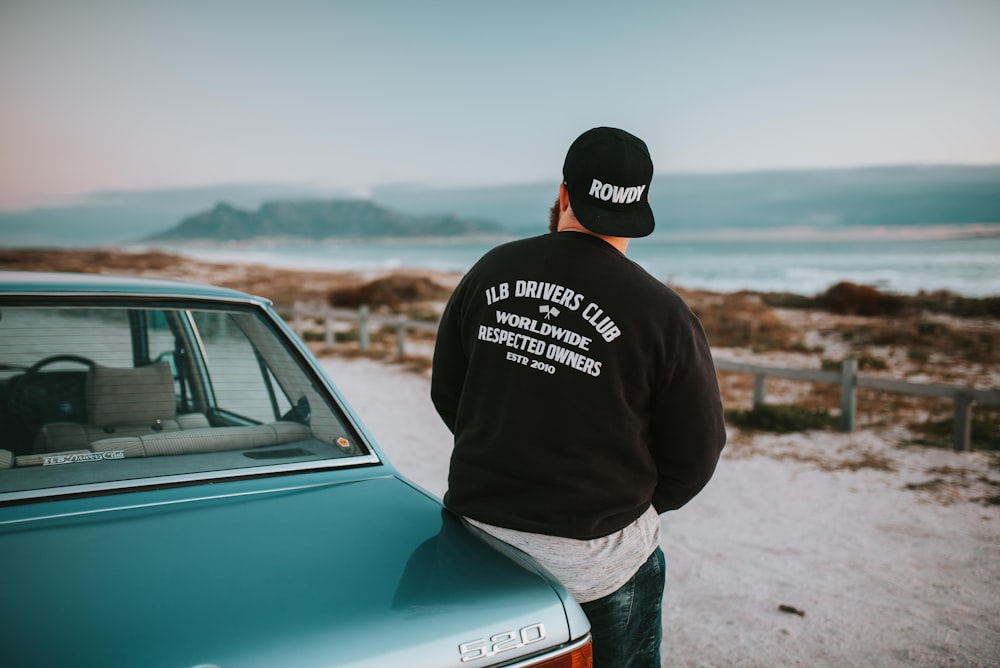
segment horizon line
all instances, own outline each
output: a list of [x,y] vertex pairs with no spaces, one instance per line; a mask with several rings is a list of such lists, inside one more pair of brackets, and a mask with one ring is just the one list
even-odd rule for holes
[[[379,190],[444,191],[465,191],[542,186],[556,180],[504,181],[476,184],[436,184],[414,181],[389,181],[365,186],[348,184],[325,185],[314,182],[251,179],[244,181],[224,181],[183,185],[146,186],[129,189],[117,188],[102,188],[80,192],[56,193],[39,193],[14,197],[11,201],[0,201],[0,215],[112,203],[95,201],[100,199],[155,194],[207,191],[228,188],[278,188],[311,190],[332,197],[349,197],[355,199],[374,199],[374,193]],[[1000,168],[1000,161],[981,163],[938,162],[916,163],[893,163],[849,166],[773,167],[734,169],[667,169],[655,173],[653,178],[693,176],[727,176],[884,170],[899,169],[981,169]]]

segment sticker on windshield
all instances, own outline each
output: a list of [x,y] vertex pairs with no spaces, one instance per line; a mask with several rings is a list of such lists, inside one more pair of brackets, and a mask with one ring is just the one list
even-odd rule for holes
[[62,454],[50,455],[43,457],[42,466],[109,460],[125,459],[125,455],[124,450],[115,450],[104,452],[93,452],[69,454]]

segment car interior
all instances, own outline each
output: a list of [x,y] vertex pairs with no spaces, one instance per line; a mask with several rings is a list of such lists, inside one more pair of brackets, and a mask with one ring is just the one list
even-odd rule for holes
[[[161,465],[167,457],[178,462],[185,456],[237,452],[240,457],[193,464],[199,471],[206,466],[227,468],[259,465],[283,459],[346,457],[368,454],[339,407],[330,403],[314,372],[261,314],[250,307],[221,308],[121,303],[27,303],[23,302],[0,305],[0,492],[4,491],[11,473],[34,468],[45,469],[68,464],[74,473],[133,459],[149,459],[145,466],[120,472],[144,476],[186,471],[183,465]],[[74,479],[64,471],[52,477],[55,485]],[[92,481],[103,479],[89,470],[80,479]],[[295,443],[302,447],[266,450]]]

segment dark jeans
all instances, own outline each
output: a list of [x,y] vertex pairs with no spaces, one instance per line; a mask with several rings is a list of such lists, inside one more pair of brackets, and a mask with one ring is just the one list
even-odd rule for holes
[[662,631],[662,601],[665,583],[665,563],[662,551],[658,546],[648,560],[625,585],[616,591],[602,598],[581,605],[591,624],[591,631],[593,642],[593,668],[659,668]]

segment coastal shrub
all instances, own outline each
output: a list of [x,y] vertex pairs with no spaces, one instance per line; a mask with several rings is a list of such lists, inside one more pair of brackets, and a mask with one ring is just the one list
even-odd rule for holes
[[327,298],[329,304],[334,307],[355,308],[365,305],[375,308],[384,306],[396,311],[401,305],[424,301],[447,299],[449,291],[425,276],[400,274],[393,274],[362,284],[333,290],[328,293]]
[[985,318],[1000,319],[1000,296],[980,297],[964,297],[948,291],[941,291],[925,292],[921,291],[911,299],[921,310],[952,315],[959,317],[972,318]]
[[883,358],[878,356],[865,354],[858,357],[858,368],[862,371],[869,371],[886,370],[889,366],[887,361]]
[[854,341],[860,340],[876,346],[893,346],[905,348],[908,356],[916,361],[925,354],[929,360],[929,355],[936,352],[953,354],[972,362],[987,363],[1000,362],[1000,328],[980,329],[958,329],[943,323],[923,322],[915,323],[903,321],[898,326],[880,325],[856,328],[854,332]]
[[943,336],[949,334],[951,331],[949,327],[944,323],[929,321],[922,321],[917,323],[916,329],[918,334],[923,337]]
[[726,412],[726,418],[731,424],[743,428],[782,433],[832,428],[837,424],[836,418],[826,409],[783,404],[759,404],[748,410],[731,410]]
[[824,292],[814,296],[806,296],[788,292],[761,293],[761,299],[768,305],[775,308],[822,309],[841,314],[872,316],[880,315],[891,316],[924,312],[950,315],[963,318],[983,318],[1000,319],[1000,296],[976,297],[967,297],[943,290],[927,292],[922,291],[914,295],[903,295],[883,292],[874,287],[843,281],[832,286]]
[[746,292],[718,294],[693,292],[684,292],[683,296],[702,323],[711,345],[719,347],[749,348],[757,352],[791,349],[797,342],[797,331],[783,322],[757,294]]
[[760,295],[763,302],[769,306],[776,308],[791,308],[806,309],[815,307],[815,298],[799,294],[786,292],[767,292]]
[[816,305],[837,314],[871,316],[897,316],[903,313],[906,309],[907,304],[905,299],[899,295],[888,293],[884,293],[871,286],[859,285],[845,280],[834,285],[816,299]]
[[[357,330],[349,330],[347,331],[335,331],[333,334],[333,343],[355,343],[360,339]],[[326,335],[325,331],[312,329],[303,331],[302,340],[308,343],[321,343],[326,341]]]
[[823,352],[824,348],[818,345],[810,346],[801,341],[793,341],[788,348],[788,352],[808,354],[818,354]]
[[[883,358],[872,354],[864,353],[856,357],[859,371],[869,371],[884,370],[888,368],[888,362]],[[821,360],[821,369],[825,371],[833,371],[840,372],[842,367],[843,360],[829,359],[825,358]]]

